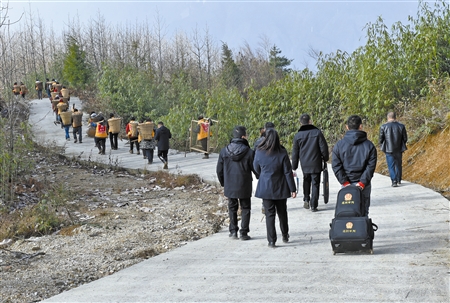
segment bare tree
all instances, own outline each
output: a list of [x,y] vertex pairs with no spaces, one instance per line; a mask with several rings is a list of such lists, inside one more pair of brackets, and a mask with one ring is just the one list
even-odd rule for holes
[[207,86],[209,88],[211,88],[212,84],[213,72],[214,71],[219,69],[219,61],[220,63],[219,54],[219,48],[215,45],[213,40],[210,34],[209,33],[209,29],[207,26],[205,30],[204,44],[205,48],[206,74],[206,78]]
[[157,51],[157,62],[158,78],[159,82],[163,82],[164,70],[164,45],[165,43],[164,39],[166,34],[165,32],[164,23],[160,16],[158,11],[157,11],[155,19],[154,28],[153,26],[154,34],[154,38],[156,43]]
[[191,38],[192,40],[191,48],[191,52],[194,57],[194,59],[196,67],[196,74],[195,72],[196,77],[195,77],[197,84],[198,88],[203,86],[203,76],[202,61],[205,50],[205,43],[204,39],[200,36],[198,28],[196,27],[193,31]]

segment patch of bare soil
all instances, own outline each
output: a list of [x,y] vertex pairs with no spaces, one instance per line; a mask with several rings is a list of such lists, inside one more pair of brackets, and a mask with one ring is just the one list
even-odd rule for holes
[[[450,163],[449,159],[450,133],[449,127],[436,134],[433,134],[426,137],[413,144],[408,146],[408,150],[403,155],[403,179],[419,184],[432,189],[440,193],[445,197],[450,200]],[[378,161],[377,172],[385,175],[389,175],[387,167],[384,153],[380,153]]]
[[[0,249],[0,262],[1,302],[33,302],[45,299],[64,291],[106,276],[151,257],[168,251],[217,232],[221,227],[227,217],[226,203],[221,189],[209,184],[203,183],[195,176],[182,176],[172,175],[162,171],[139,176],[125,171],[115,171],[98,167],[84,167],[79,163],[56,157],[50,157],[37,153],[33,156],[37,161],[36,170],[29,177],[30,183],[17,188],[17,193],[24,208],[29,204],[36,203],[37,186],[41,191],[58,183],[52,191],[59,191],[59,198],[68,200],[53,207],[58,216],[66,218],[66,223],[56,232],[50,235],[25,239],[17,239]],[[15,212],[23,211],[18,208]]]

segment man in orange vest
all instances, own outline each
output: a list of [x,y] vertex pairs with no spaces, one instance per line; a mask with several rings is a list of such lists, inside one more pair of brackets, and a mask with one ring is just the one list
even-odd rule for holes
[[208,147],[208,140],[212,135],[212,131],[211,133],[210,126],[212,125],[212,121],[210,119],[206,119],[203,115],[199,115],[201,116],[198,116],[198,124],[195,130],[193,131],[197,133],[197,141],[199,141],[201,145],[203,150],[205,151],[203,159],[207,159],[209,158]]

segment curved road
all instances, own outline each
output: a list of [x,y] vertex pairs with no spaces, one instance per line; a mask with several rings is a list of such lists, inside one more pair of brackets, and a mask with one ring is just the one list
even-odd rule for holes
[[[265,225],[261,212],[261,199],[252,198],[251,241],[229,240],[227,228],[216,234],[147,260],[112,275],[60,294],[43,302],[449,302],[450,253],[449,246],[449,201],[434,191],[406,181],[398,188],[391,188],[390,178],[376,174],[373,180],[371,218],[379,227],[374,240],[374,254],[333,254],[328,236],[329,224],[334,214],[334,205],[339,185],[334,177],[330,175],[330,202],[326,205],[319,199],[319,212],[313,213],[303,208],[302,197],[287,200],[291,241],[285,245],[280,240],[276,249],[267,248]],[[153,165],[146,166],[142,156],[130,155],[124,141],[119,142],[119,150],[111,151],[107,142],[107,156],[99,156],[91,138],[84,138],[82,144],[65,141],[63,130],[53,124],[53,117],[48,100],[33,100],[30,119],[38,141],[45,144],[64,146],[66,155],[125,167],[155,170],[163,169],[156,157]],[[214,154],[207,160],[202,160],[202,153],[173,153],[169,155],[169,172],[185,174],[196,173],[202,176],[205,181],[216,182],[215,169],[218,155]],[[80,101],[72,97],[72,101],[79,106]]]

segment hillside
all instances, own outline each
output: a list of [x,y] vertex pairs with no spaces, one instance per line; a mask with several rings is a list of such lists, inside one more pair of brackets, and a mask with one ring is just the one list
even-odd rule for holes
[[[450,200],[450,157],[448,153],[448,148],[450,145],[450,131],[447,126],[443,131],[428,136],[415,143],[408,146],[408,150],[403,154],[403,179],[415,183],[417,183],[437,191]],[[388,171],[384,154],[380,152],[377,167],[377,172],[388,176]]]

